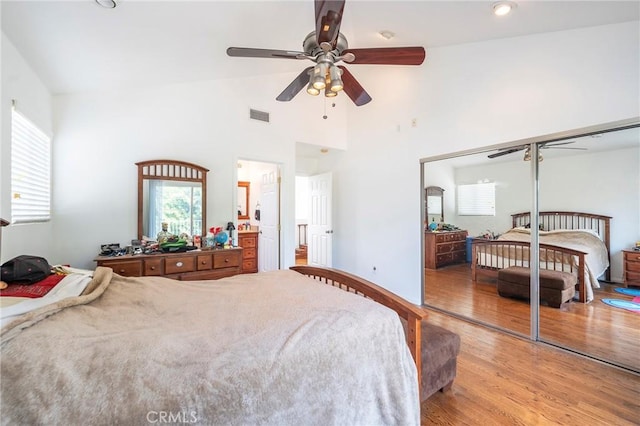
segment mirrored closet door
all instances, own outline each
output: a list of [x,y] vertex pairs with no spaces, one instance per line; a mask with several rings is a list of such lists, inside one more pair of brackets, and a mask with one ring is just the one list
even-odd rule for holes
[[[474,256],[474,251],[491,248],[501,235],[512,227],[512,213],[530,210],[532,194],[530,164],[522,160],[522,154],[506,155],[507,151],[495,149],[476,153],[431,161],[423,163],[423,185],[427,199],[424,217],[424,264],[425,270],[424,303],[428,306],[525,336],[530,336],[530,311],[528,305],[500,298],[496,291],[497,270],[491,266],[491,256]],[[435,186],[443,189],[443,218],[429,212],[429,194]]]
[[[422,160],[423,203],[427,204],[426,187],[437,186],[444,190],[443,203],[445,221],[436,222],[424,212],[424,304],[457,316],[567,349],[635,371],[640,371],[640,316],[637,311],[640,293],[640,282],[640,251],[632,250],[640,236],[640,129],[636,119],[498,146],[472,153]],[[530,213],[534,206],[539,210],[535,216]],[[531,293],[539,296],[531,303]],[[456,253],[464,247],[464,256]],[[531,254],[538,258],[530,261]]]

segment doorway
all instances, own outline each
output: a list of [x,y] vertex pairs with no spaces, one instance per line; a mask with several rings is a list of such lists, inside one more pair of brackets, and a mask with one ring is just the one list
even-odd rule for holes
[[237,167],[237,192],[236,203],[238,207],[237,230],[239,236],[249,233],[257,234],[257,248],[253,251],[257,257],[257,270],[261,272],[280,269],[281,263],[280,248],[281,244],[280,225],[280,165],[275,163],[246,160],[238,160]]
[[333,238],[332,215],[332,172],[327,172],[310,176],[296,176],[296,225],[297,229],[296,240],[296,264],[310,265],[324,267],[332,267],[332,242]]

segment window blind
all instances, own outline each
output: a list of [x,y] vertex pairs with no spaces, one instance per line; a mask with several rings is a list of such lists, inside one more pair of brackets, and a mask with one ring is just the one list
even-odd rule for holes
[[14,108],[12,112],[11,145],[11,218],[12,223],[26,223],[41,222],[50,220],[51,166],[51,147],[50,138],[28,119]]
[[457,197],[458,215],[477,216],[495,216],[495,183],[477,183],[479,184],[459,185],[457,188]]

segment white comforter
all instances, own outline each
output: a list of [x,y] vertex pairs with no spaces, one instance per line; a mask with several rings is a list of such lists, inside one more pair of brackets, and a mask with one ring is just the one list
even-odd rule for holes
[[106,268],[97,268],[85,294],[27,313],[2,329],[1,398],[2,424],[146,424],[163,418],[195,424],[220,425],[418,425],[420,416],[416,367],[406,344],[403,328],[396,312],[370,300],[318,282],[290,270],[236,276],[215,281],[181,282],[158,277],[122,278]]

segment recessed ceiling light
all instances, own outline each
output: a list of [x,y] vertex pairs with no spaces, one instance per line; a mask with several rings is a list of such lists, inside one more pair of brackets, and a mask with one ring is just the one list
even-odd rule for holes
[[388,40],[392,39],[395,35],[392,31],[387,30],[383,30],[378,33],[382,36],[382,37]]
[[516,8],[516,4],[510,1],[501,1],[493,4],[493,13],[497,16],[503,16],[509,14],[512,10]]
[[95,0],[96,3],[101,6],[105,8],[112,9],[116,7],[117,5],[116,1],[114,0]]

